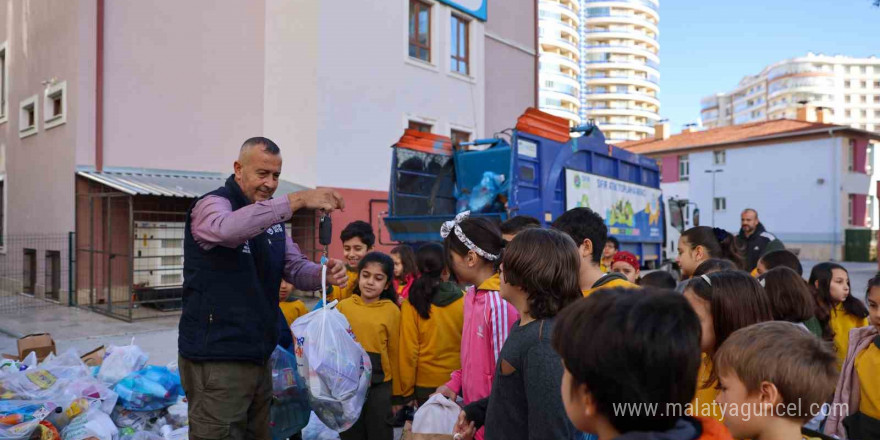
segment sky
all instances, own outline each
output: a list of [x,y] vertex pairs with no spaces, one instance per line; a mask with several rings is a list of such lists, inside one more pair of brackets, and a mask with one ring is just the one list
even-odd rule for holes
[[668,118],[673,133],[679,132],[684,124],[696,122],[700,115],[700,99],[718,92],[725,92],[734,88],[744,76],[758,73],[767,65],[786,59],[805,55],[809,52],[864,57],[875,55],[880,59],[880,8],[873,7],[873,0],[660,0],[660,85],[661,117]]

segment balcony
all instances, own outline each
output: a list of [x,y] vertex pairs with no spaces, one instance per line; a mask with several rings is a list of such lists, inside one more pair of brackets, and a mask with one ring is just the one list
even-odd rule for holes
[[640,56],[643,56],[649,59],[648,62],[653,63],[655,68],[659,68],[659,58],[658,54],[646,48],[633,45],[622,45],[600,44],[594,44],[596,43],[585,46],[584,48],[587,52],[594,53],[612,53],[617,54],[622,53]]
[[539,91],[539,101],[543,106],[544,104],[570,108],[572,111],[576,111],[580,104],[578,96],[563,92],[559,92],[541,87]]
[[[579,74],[580,72],[580,66],[577,60],[567,57],[563,55],[551,52],[541,52],[539,59],[541,70],[545,70],[545,63],[548,71],[550,67],[555,65],[568,68]],[[557,71],[561,71],[560,69],[556,69]]]
[[659,90],[659,86],[656,81],[652,81],[646,78],[632,77],[623,76],[621,77],[605,77],[587,78],[585,82],[588,85],[614,85],[623,84],[641,86],[655,90]]
[[585,96],[587,100],[627,100],[638,101],[648,103],[659,107],[660,103],[657,97],[646,94],[633,92],[619,91],[588,91],[585,92]]
[[611,39],[632,40],[639,41],[654,48],[659,52],[659,43],[655,37],[652,37],[644,33],[632,30],[596,31],[586,30],[585,37],[588,41],[599,39],[606,40]]
[[650,134],[654,134],[654,126],[626,123],[615,123],[609,122],[605,123],[601,122],[595,122],[603,132],[608,131],[633,131]]
[[610,13],[606,14],[600,14],[590,15],[586,17],[586,24],[629,24],[646,28],[653,32],[655,35],[659,34],[658,26],[653,22],[646,18],[631,14],[619,14]]
[[657,3],[649,0],[582,0],[584,4],[599,3],[626,3],[645,7],[656,13],[659,11],[659,7]]
[[580,24],[580,18],[577,12],[565,5],[556,2],[548,1],[539,1],[539,18],[554,17],[566,17],[576,24]]
[[577,113],[565,108],[556,106],[548,105],[541,105],[540,110],[556,116],[558,116],[573,122],[573,125],[580,125],[580,118]]
[[568,36],[576,42],[579,38],[579,33],[576,27],[564,21],[554,19],[546,17],[541,17],[539,24],[542,35],[551,34],[551,36],[557,34],[561,35],[563,39],[567,39],[564,34],[568,34]]
[[611,108],[604,108],[586,107],[585,109],[589,115],[594,116],[634,116],[649,119],[656,121],[661,119],[658,113],[647,109],[635,107]]
[[572,54],[578,54],[579,52],[576,44],[570,41],[565,39],[558,34],[554,35],[545,35],[540,37],[540,43],[542,46],[546,46],[558,48],[568,52]]
[[[593,77],[608,77],[610,71],[617,71],[616,75],[642,77],[642,74],[654,82],[659,84],[659,68],[652,66],[646,62],[636,61],[585,61],[582,71],[584,74]],[[624,70],[627,73],[619,73]]]

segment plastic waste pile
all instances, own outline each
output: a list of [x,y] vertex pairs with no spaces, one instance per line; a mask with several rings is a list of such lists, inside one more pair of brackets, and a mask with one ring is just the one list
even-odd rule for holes
[[112,346],[107,349],[100,366],[92,368],[86,366],[74,349],[59,355],[51,354],[39,363],[34,352],[21,361],[3,359],[0,363],[0,439],[77,440],[183,440],[188,438],[187,407],[176,366],[145,366],[149,356],[134,344],[126,346]]

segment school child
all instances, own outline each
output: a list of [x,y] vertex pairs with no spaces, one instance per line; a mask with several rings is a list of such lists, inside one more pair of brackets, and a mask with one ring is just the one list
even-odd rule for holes
[[581,260],[579,278],[579,283],[585,298],[598,289],[618,287],[628,287],[633,288],[638,287],[629,281],[625,276],[615,273],[606,274],[600,266],[605,244],[608,240],[607,228],[602,217],[588,208],[575,208],[564,213],[553,222],[552,228],[567,234],[577,244]]
[[778,250],[767,253],[759,259],[756,269],[756,275],[760,276],[762,274],[776,267],[787,267],[795,271],[799,276],[803,276],[803,269],[798,257],[788,250]]
[[868,312],[863,303],[850,294],[850,282],[847,270],[842,266],[830,262],[816,265],[811,272],[809,283],[813,290],[816,307],[815,315],[821,325],[823,338],[832,342],[833,340],[838,359],[838,368],[842,367],[847,354],[849,331],[855,328],[863,327],[867,325]]
[[[498,267],[504,243],[499,229],[495,224],[485,218],[468,218],[469,212],[458,214],[455,219],[444,224],[440,234],[444,237],[444,246],[447,263],[458,281],[469,286],[464,297],[464,317],[460,357],[462,368],[453,372],[449,381],[436,390],[454,401],[459,394],[466,405],[489,396],[496,367],[496,362],[511,328],[519,316],[515,308],[501,297]],[[482,431],[477,436],[482,439]]]
[[611,267],[613,263],[613,257],[619,252],[620,244],[618,239],[609,235],[606,240],[600,262],[600,268],[604,273],[608,273],[612,272]]
[[792,323],[775,321],[759,323],[736,331],[724,342],[714,356],[714,363],[718,376],[718,395],[716,400],[725,410],[724,423],[729,429],[734,438],[761,440],[797,440],[819,438],[818,434],[805,431],[802,426],[821,411],[823,405],[834,391],[837,380],[836,358],[830,346]]
[[733,271],[737,270],[736,266],[729,260],[717,258],[712,258],[702,262],[692,274],[691,279],[717,272],[728,271]]
[[484,427],[486,440],[508,440],[573,439],[580,436],[566,416],[560,391],[562,382],[563,368],[558,354],[552,349],[551,340],[556,315],[567,306],[582,299],[578,277],[580,257],[573,241],[566,235],[558,231],[542,229],[531,229],[520,233],[505,249],[501,271],[501,296],[515,306],[520,315],[501,351],[496,368],[490,396],[465,406],[456,428],[466,439],[472,437],[476,428]]
[[447,382],[454,371],[461,369],[461,343],[463,327],[464,298],[460,286],[441,279],[445,265],[444,248],[438,244],[427,244],[418,249],[416,259],[421,275],[412,286],[409,298],[402,303],[399,360],[401,388],[405,403],[423,405],[437,388]]
[[663,289],[675,289],[677,282],[671,273],[663,270],[659,270],[643,275],[642,275],[637,284],[641,287],[653,287]]
[[357,340],[368,354],[372,365],[371,385],[359,419],[352,428],[339,434],[342,440],[391,440],[393,436],[393,428],[386,422],[392,414],[392,398],[402,396],[399,386],[398,357],[400,326],[400,311],[397,305],[397,296],[392,286],[393,272],[393,262],[389,256],[379,252],[372,252],[359,259],[358,268],[358,283],[351,297],[339,302],[337,308],[347,319]]
[[294,287],[292,284],[282,279],[279,291],[279,305],[286,321],[288,327],[290,327],[295,320],[308,313],[308,311],[305,305],[301,300],[291,297],[290,295]]
[[356,221],[347,225],[340,235],[343,247],[343,260],[346,264],[347,268],[348,282],[346,286],[342,287],[334,287],[332,292],[328,292],[327,301],[329,302],[335,299],[340,301],[351,297],[355,289],[358,285],[358,272],[359,262],[372,250],[375,243],[375,235],[370,224],[363,221]]
[[848,352],[837,385],[832,408],[840,408],[844,406],[849,409],[849,415],[832,412],[825,426],[825,433],[851,439],[880,439],[880,272],[869,281],[866,296],[869,314],[869,325],[849,331]]
[[629,282],[635,284],[640,275],[640,266],[637,257],[632,253],[625,251],[619,251],[612,257],[611,272],[619,273],[625,276]]
[[402,302],[408,298],[410,290],[414,282],[419,277],[419,271],[416,260],[416,256],[411,247],[404,245],[393,248],[390,254],[394,263],[394,288],[398,295],[398,300]]
[[713,228],[705,226],[699,226],[687,230],[680,236],[678,244],[678,256],[676,260],[680,267],[683,282],[679,284],[678,291],[684,291],[684,281],[694,277],[695,272],[702,263],[710,259],[726,259],[733,263],[736,269],[743,269],[744,261],[738,241],[735,236],[720,228]]
[[536,228],[540,228],[541,224],[539,220],[533,217],[522,215],[517,215],[501,223],[499,227],[502,234],[503,239],[509,242],[520,232],[527,229]]
[[[731,439],[729,433],[722,424],[710,418],[692,417],[687,410],[696,386],[694,379],[699,368],[701,323],[695,312],[680,294],[648,287],[636,295],[623,288],[603,290],[564,309],[557,318],[553,334],[553,347],[560,355],[564,369],[561,392],[566,414],[578,430],[597,434],[600,440],[690,440]],[[654,405],[663,409],[653,414],[634,408],[646,408]]]
[[744,271],[722,271],[695,278],[688,283],[684,291],[684,296],[695,310],[700,320],[702,331],[701,345],[703,360],[697,380],[698,383],[694,406],[700,415],[710,415],[720,421],[722,415],[714,400],[717,393],[716,389],[717,375],[712,364],[712,358],[719,347],[734,331],[759,322],[772,321],[773,317],[770,302],[759,282]]
[[771,305],[774,320],[791,322],[800,325],[818,338],[822,338],[821,325],[814,315],[815,307],[811,292],[806,282],[793,270],[784,266],[780,266],[762,273],[757,279],[763,286]]

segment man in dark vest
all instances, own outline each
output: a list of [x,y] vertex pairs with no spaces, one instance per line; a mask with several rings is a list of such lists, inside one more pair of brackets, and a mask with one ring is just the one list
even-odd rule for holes
[[[189,403],[190,439],[271,439],[269,420],[272,387],[271,368],[267,362],[286,326],[278,326],[281,316],[278,293],[282,277],[304,291],[320,289],[321,266],[308,260],[286,233],[284,225],[299,208],[330,211],[344,208],[344,201],[338,193],[325,189],[298,192],[271,198],[278,185],[282,162],[279,147],[269,139],[258,137],[244,141],[234,171],[223,186],[199,198],[188,212],[185,225],[183,310],[179,326],[179,364],[182,383]],[[347,279],[344,263],[332,259],[328,264],[328,283],[345,286]]]
[[773,251],[785,249],[784,245],[777,237],[766,230],[763,224],[759,220],[757,211],[748,207],[741,214],[741,229],[737,237],[740,243],[745,246],[746,265],[745,269],[750,272],[755,269],[761,257],[766,254]]

